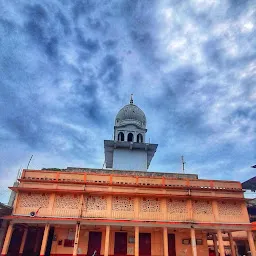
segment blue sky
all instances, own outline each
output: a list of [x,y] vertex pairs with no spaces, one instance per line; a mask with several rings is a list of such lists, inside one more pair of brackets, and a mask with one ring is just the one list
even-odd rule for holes
[[256,19],[256,1],[242,0],[216,0],[166,1],[76,0],[72,1],[62,0],[21,0],[0,2],[0,151],[0,201],[7,202],[7,186],[12,184],[19,168],[25,168],[31,155],[34,155],[30,167],[40,169],[46,167],[64,168],[68,166],[101,168],[104,161],[103,140],[112,138],[115,115],[121,107],[129,102],[129,94],[134,93],[134,102],[146,113],[148,130],[147,136],[151,142],[160,144],[150,167],[150,171],[180,172],[180,156],[184,154],[186,163],[186,172],[199,174],[199,178],[239,180],[243,181],[255,175],[256,170],[249,167],[256,163],[256,39],[255,35]]

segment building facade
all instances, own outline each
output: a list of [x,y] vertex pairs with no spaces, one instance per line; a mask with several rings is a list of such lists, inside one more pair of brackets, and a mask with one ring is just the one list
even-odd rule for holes
[[12,215],[4,217],[9,223],[2,251],[2,256],[9,255],[39,256],[98,255],[173,256],[189,255],[198,256],[209,255],[207,239],[212,238],[215,251],[224,256],[225,252],[223,234],[227,235],[230,242],[232,255],[236,255],[236,250],[232,235],[233,231],[245,231],[246,233],[252,256],[256,256],[252,232],[242,188],[240,182],[198,179],[198,175],[188,174],[150,172],[146,171],[157,149],[157,144],[146,143],[146,118],[143,112],[131,100],[130,104],[121,109],[116,117],[114,131],[114,140],[104,141],[105,153],[105,169],[71,168],[56,170],[23,170],[18,186],[10,187],[16,194]]

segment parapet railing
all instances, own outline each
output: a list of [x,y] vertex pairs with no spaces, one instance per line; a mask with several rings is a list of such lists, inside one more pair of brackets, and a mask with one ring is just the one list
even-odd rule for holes
[[177,188],[185,188],[183,187],[194,189],[206,189],[223,190],[242,191],[241,182],[231,181],[207,180],[195,179],[181,179],[166,177],[165,176],[159,177],[132,176],[112,174],[96,173],[81,173],[67,172],[45,171],[28,170],[24,170],[20,181],[33,181],[52,182],[57,183],[90,184],[97,184],[119,186],[117,185],[126,186],[133,186],[154,187]]

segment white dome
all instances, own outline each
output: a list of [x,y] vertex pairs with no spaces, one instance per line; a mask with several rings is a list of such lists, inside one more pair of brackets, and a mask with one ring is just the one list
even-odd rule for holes
[[143,111],[138,107],[132,103],[130,103],[122,108],[118,113],[116,117],[115,124],[116,126],[120,126],[130,124],[134,124],[140,127],[141,128],[146,128],[146,117]]

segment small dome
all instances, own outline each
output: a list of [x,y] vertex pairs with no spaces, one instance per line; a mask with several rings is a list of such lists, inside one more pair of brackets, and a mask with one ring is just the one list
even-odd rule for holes
[[138,107],[132,103],[130,103],[122,108],[118,113],[116,117],[116,121],[115,122],[116,126],[120,126],[130,124],[134,124],[140,127],[141,128],[146,128],[146,117],[143,111]]

